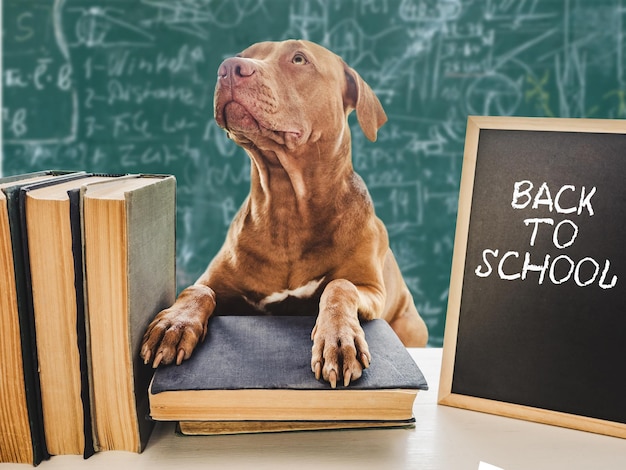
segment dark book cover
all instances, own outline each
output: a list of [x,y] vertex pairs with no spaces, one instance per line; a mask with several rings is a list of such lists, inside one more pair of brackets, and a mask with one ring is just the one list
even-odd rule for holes
[[[331,389],[328,383],[316,380],[310,365],[312,344],[310,336],[316,320],[314,316],[216,316],[211,318],[207,337],[190,358],[179,366],[162,366],[157,369],[152,383],[151,394],[167,391],[189,390],[270,389],[317,390]],[[362,324],[372,357],[371,366],[363,371],[362,377],[349,385],[349,389],[408,389],[427,390],[427,383],[421,371],[388,323],[383,320],[373,320]]]
[[81,396],[83,404],[83,411],[85,446],[83,455],[85,459],[93,455],[95,451],[93,433],[88,365],[87,330],[85,310],[82,231],[82,223],[80,201],[80,189],[75,189],[68,192],[70,207],[69,213],[72,239],[72,251],[73,255],[76,296],[76,324],[81,376]]

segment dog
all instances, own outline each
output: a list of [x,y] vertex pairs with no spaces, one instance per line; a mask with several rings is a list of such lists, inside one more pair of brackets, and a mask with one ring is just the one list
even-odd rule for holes
[[359,378],[372,360],[360,322],[378,318],[386,319],[406,347],[424,347],[428,341],[427,327],[418,313],[389,245],[386,229],[375,213],[373,203],[364,182],[353,170],[348,115],[355,109],[358,123],[367,138],[375,142],[378,129],[388,120],[381,103],[363,79],[337,55],[317,44],[301,40],[256,43],[220,65],[214,97],[214,115],[217,123],[251,158],[250,192],[233,220],[221,249],[195,284],[183,290],[171,307],[157,314],[145,333],[140,354],[146,364],[179,364],[190,357],[195,346],[206,337],[209,318],[214,314],[317,314],[312,334],[311,369],[317,379],[321,377],[334,388],[343,381],[344,387]]

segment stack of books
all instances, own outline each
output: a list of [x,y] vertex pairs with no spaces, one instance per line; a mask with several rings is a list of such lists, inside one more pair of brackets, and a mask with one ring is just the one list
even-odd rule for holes
[[309,316],[260,317],[256,316],[221,316],[211,318],[206,339],[199,345],[191,358],[179,366],[161,366],[154,375],[149,392],[151,418],[155,420],[176,421],[182,434],[203,435],[335,429],[414,427],[413,404],[419,390],[427,390],[427,383],[417,365],[390,326],[383,320],[373,320],[362,324],[372,357],[370,368],[363,370],[363,376],[346,387],[330,388],[329,384],[316,380],[311,369],[311,334],[316,318]]
[[0,461],[37,464],[51,455],[81,454],[87,457],[100,450],[122,450],[140,452],[147,442],[153,423],[145,419],[148,408],[147,388],[152,376],[152,368],[142,365],[139,356],[140,341],[147,325],[158,311],[171,305],[175,298],[175,178],[167,175],[97,175],[80,172],[45,171],[0,179],[0,322],[2,329],[0,379]]

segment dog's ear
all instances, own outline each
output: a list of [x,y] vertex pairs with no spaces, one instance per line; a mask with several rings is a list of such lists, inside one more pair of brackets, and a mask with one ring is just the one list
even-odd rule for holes
[[371,141],[375,141],[377,137],[377,130],[387,121],[387,117],[379,100],[372,90],[356,71],[344,63],[344,67],[347,83],[344,99],[344,104],[347,110],[355,109],[358,122],[366,137]]

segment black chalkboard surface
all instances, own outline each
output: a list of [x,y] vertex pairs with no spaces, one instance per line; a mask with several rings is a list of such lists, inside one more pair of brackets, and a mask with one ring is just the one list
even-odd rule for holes
[[626,437],[626,289],[626,247],[623,240],[626,227],[626,121],[592,120],[470,117],[468,123],[444,349],[440,395],[440,403]]

